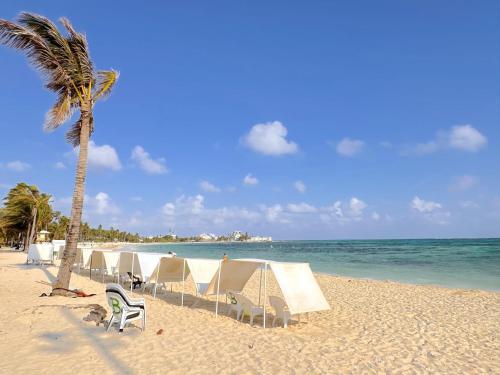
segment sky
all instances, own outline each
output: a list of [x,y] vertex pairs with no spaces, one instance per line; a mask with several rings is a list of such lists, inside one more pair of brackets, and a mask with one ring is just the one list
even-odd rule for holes
[[[84,4],[64,1],[21,1],[0,3],[0,18],[12,20],[22,11],[36,12],[55,20],[65,15],[77,29],[86,33],[96,68],[120,70],[119,82],[108,100],[95,104],[95,127],[90,150],[84,219],[94,225],[112,226],[146,235],[174,232],[180,235],[193,235],[205,232],[221,234],[236,230],[283,239],[331,239],[500,237],[500,142],[499,89],[500,3],[496,1],[391,1],[221,1],[119,2],[88,1]],[[19,181],[28,182],[53,195],[54,208],[69,214],[77,152],[65,141],[64,133],[78,116],[51,134],[43,131],[44,116],[56,98],[44,88],[40,77],[21,53],[0,45],[0,197]]]

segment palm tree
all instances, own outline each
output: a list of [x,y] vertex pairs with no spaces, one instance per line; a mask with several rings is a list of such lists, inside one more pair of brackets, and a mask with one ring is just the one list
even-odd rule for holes
[[10,190],[4,201],[4,209],[0,221],[0,225],[5,232],[17,233],[24,237],[24,249],[27,250],[30,244],[34,241],[36,233],[40,230],[46,228],[48,224],[52,221],[53,215],[50,203],[51,196],[40,192],[36,186],[28,185],[25,183],[18,183],[15,187]]
[[55,129],[68,120],[75,110],[79,110],[79,118],[66,134],[67,140],[75,147],[79,146],[79,152],[72,203],[71,216],[65,249],[54,288],[68,288],[77,247],[83,206],[85,177],[86,177],[89,138],[93,131],[93,107],[98,100],[110,94],[119,74],[113,70],[105,71],[101,70],[95,71],[90,56],[86,38],[82,33],[76,32],[68,20],[64,18],[59,19],[68,33],[64,37],[50,20],[40,15],[29,13],[20,13],[17,23],[0,19],[0,43],[24,52],[33,66],[41,72],[47,88],[57,94],[57,100],[46,116],[45,127],[48,131]]

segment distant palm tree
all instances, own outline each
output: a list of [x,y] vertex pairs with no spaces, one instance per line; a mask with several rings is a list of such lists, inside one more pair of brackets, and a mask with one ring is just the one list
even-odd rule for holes
[[93,131],[93,107],[96,101],[108,95],[111,91],[118,78],[118,72],[113,70],[105,71],[95,71],[89,53],[88,45],[84,35],[75,31],[67,19],[61,17],[60,21],[69,34],[63,37],[53,22],[42,16],[29,13],[20,13],[17,23],[0,19],[0,43],[25,52],[31,64],[40,71],[45,81],[45,87],[59,95],[57,101],[46,117],[45,126],[46,130],[53,130],[68,120],[76,109],[80,111],[79,119],[66,134],[66,138],[74,147],[79,146],[79,153],[72,204],[71,217],[65,249],[54,288],[68,288],[76,253],[84,199],[84,184],[86,175],[89,138]]

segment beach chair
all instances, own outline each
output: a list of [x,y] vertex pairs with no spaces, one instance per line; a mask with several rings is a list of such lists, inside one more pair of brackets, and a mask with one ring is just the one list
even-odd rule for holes
[[[271,306],[275,312],[275,316],[272,323],[273,328],[275,326],[276,320],[281,319],[283,323],[284,328],[288,328],[288,322],[292,320],[292,316],[286,303],[282,298],[275,296],[269,296],[269,301]],[[298,321],[300,324],[300,315],[298,315]],[[306,314],[308,318],[308,316],[310,315]]]
[[231,316],[232,311],[236,311],[236,319],[240,321],[240,317],[243,312],[243,307],[238,301],[236,298],[235,293],[232,291],[228,291],[227,294],[227,298],[229,301],[228,312],[228,316]]
[[250,299],[239,293],[233,293],[234,296],[237,302],[242,308],[241,317],[240,321],[243,321],[244,317],[248,315],[250,318],[250,325],[253,325],[253,321],[256,316],[263,315],[264,311],[262,307],[256,306]]
[[111,283],[106,285],[106,295],[112,314],[107,327],[108,332],[112,325],[118,323],[119,325],[119,332],[122,332],[126,324],[134,320],[142,320],[142,331],[145,331],[146,321],[146,307],[144,298],[133,299],[129,298],[123,288],[119,284]]
[[133,286],[132,285],[132,289],[136,289],[136,287],[142,287],[140,286],[144,283],[143,282],[139,276],[134,275],[130,272],[127,272],[127,274]]

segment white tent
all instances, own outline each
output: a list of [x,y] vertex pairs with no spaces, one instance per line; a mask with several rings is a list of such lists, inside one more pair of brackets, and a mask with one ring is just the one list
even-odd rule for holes
[[[230,291],[236,291],[241,292],[250,278],[259,267],[263,271],[264,277],[264,295],[263,302],[264,316],[263,325],[265,329],[267,290],[267,269],[270,268],[274,275],[292,315],[309,312],[326,310],[331,309],[314,277],[308,263],[298,263],[276,262],[267,260],[253,259],[240,259],[220,262],[220,266],[216,275],[212,279],[207,289],[207,293],[213,293],[217,294],[216,308],[216,317],[218,313],[218,294]],[[261,284],[259,292],[259,305],[262,286],[262,273],[261,275]]]
[[49,263],[53,263],[53,245],[49,243],[41,243],[39,244],[32,244],[29,246],[27,258],[26,263],[45,263],[45,262]]
[[65,240],[52,240],[52,244],[54,248],[53,250],[54,254],[54,257],[58,258],[56,259],[61,259],[63,252],[65,248],[66,242]]
[[117,270],[118,266],[118,262],[120,257],[120,253],[115,251],[104,249],[96,249],[92,251],[91,257],[89,262],[90,274],[90,278],[91,276],[92,269],[97,269],[101,270],[103,277],[104,282],[105,271],[109,275],[114,275]]
[[190,273],[195,284],[197,294],[205,295],[209,284],[219,267],[220,261],[212,259],[203,259],[181,258],[176,257],[172,258],[163,257],[160,261],[150,277],[149,281],[155,283],[154,294],[156,298],[156,293],[157,285],[164,282],[182,282],[182,288],[181,305],[183,305],[184,299],[184,291],[185,281]]
[[[133,275],[139,275],[143,281],[148,281],[156,267],[162,258],[174,256],[171,254],[136,252],[121,251],[119,256],[118,271],[120,275],[126,274],[128,271]],[[132,289],[132,283],[131,285],[131,291]]]
[[77,247],[77,254],[75,259],[75,263],[78,264],[78,269],[82,268],[86,269],[85,268],[89,267],[90,260],[92,253],[93,249],[90,247]]

